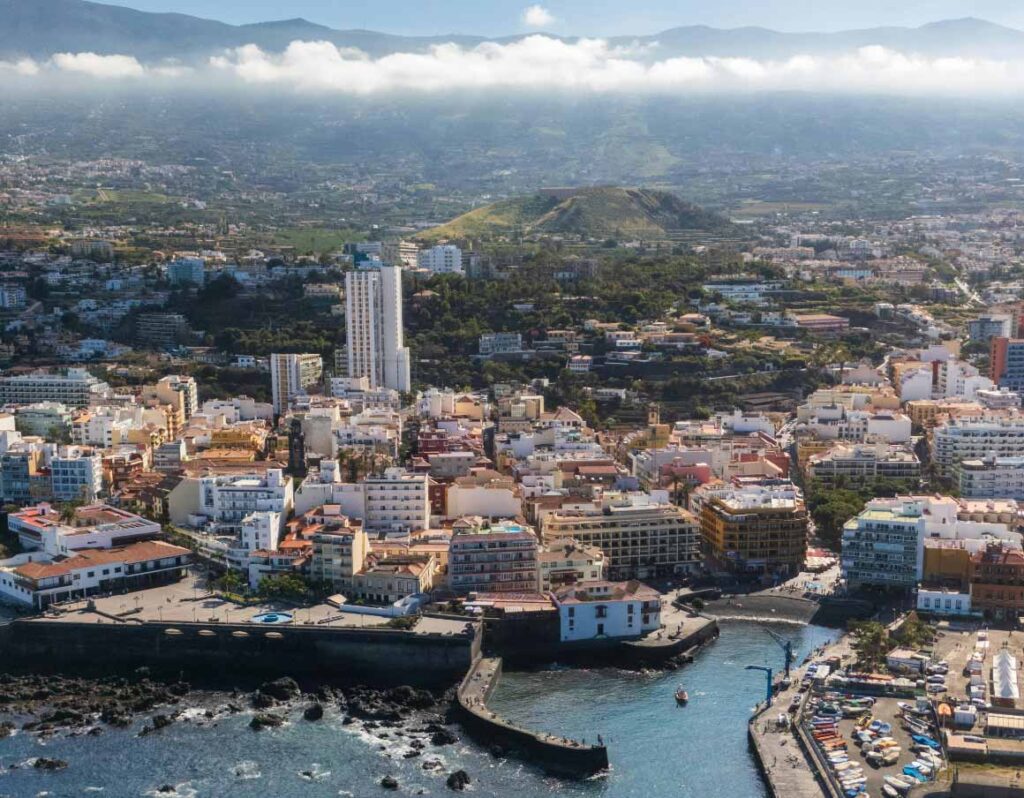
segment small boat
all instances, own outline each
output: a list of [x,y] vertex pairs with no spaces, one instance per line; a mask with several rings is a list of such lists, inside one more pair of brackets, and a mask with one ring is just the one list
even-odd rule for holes
[[902,794],[907,792],[910,788],[916,784],[916,779],[913,784],[908,779],[890,775],[884,776],[884,783],[892,787],[900,793]]
[[675,692],[675,699],[678,705],[686,705],[688,702],[688,693],[680,686]]
[[895,748],[893,749],[889,749],[883,753],[881,761],[883,766],[890,766],[895,764],[898,762],[900,755],[900,748]]
[[889,798],[898,798],[899,792],[892,786],[888,784],[883,784],[882,789],[883,795]]

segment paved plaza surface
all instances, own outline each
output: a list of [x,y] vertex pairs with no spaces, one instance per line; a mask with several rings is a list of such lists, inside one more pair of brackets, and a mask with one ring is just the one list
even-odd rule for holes
[[[121,595],[97,597],[61,605],[58,614],[47,615],[47,622],[126,623],[153,622],[163,623],[250,624],[258,615],[287,613],[293,617],[290,625],[308,625],[333,628],[368,628],[385,626],[389,619],[381,616],[342,612],[339,608],[325,603],[300,608],[286,602],[271,601],[242,606],[207,591],[205,577],[192,573],[176,583]],[[422,616],[412,631],[421,634],[462,634],[470,621]],[[266,624],[267,628],[274,628],[275,624]]]

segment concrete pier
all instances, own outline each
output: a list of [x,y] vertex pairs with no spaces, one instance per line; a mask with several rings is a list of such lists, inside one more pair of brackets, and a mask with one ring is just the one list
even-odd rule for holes
[[466,729],[482,743],[507,748],[509,753],[522,755],[526,760],[539,765],[546,771],[554,774],[576,778],[586,777],[608,768],[609,763],[606,746],[602,745],[591,745],[541,732],[536,732],[517,727],[487,708],[486,702],[496,687],[501,674],[502,662],[501,658],[478,658],[456,692],[460,721]]

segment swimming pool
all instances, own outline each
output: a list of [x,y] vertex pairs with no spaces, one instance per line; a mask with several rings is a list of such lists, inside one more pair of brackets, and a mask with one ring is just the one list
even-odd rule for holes
[[269,613],[264,613],[253,617],[251,622],[262,624],[286,624],[292,622],[293,617],[290,613],[278,612],[273,612]]

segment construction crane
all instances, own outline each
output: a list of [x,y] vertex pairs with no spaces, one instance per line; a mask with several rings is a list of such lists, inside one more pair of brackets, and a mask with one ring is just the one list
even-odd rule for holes
[[784,651],[784,665],[785,677],[789,679],[791,665],[794,660],[792,641],[784,638],[779,634],[768,628],[762,627],[763,631],[770,635]]
[[771,706],[773,701],[773,673],[770,667],[751,665],[747,665],[744,670],[759,671],[764,672],[766,676],[766,701],[768,706]]

